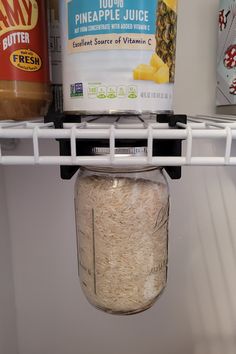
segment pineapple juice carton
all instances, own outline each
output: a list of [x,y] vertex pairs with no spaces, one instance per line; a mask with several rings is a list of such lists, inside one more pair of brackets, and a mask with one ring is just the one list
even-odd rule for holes
[[177,27],[177,0],[150,0],[146,1],[130,0],[60,0],[61,17],[63,26],[62,33],[64,109],[67,114],[138,114],[172,112],[172,106],[175,70],[176,37]]

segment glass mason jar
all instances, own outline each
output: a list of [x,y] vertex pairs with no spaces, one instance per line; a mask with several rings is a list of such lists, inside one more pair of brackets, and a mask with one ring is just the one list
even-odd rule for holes
[[75,209],[78,246],[79,272],[81,287],[89,302],[97,308],[109,313],[126,315],[141,312],[151,307],[166,287],[167,277],[168,245],[169,193],[168,185],[161,168],[131,169],[118,169],[89,167],[80,169],[75,186]]

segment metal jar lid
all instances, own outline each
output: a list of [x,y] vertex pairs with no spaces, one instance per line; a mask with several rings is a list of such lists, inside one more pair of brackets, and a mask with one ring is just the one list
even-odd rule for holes
[[[115,155],[124,156],[132,156],[130,157],[139,156],[147,156],[147,147],[143,146],[145,147],[116,147],[115,150]],[[110,148],[108,147],[94,147],[92,150],[92,154],[98,156],[110,155]]]

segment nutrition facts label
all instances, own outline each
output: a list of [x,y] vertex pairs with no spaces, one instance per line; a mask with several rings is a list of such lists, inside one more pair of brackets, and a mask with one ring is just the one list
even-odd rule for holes
[[135,99],[140,96],[142,98],[153,98],[167,100],[171,99],[172,95],[167,93],[150,91],[140,91],[138,87],[134,85],[124,86],[126,85],[118,86],[108,86],[100,84],[88,84],[88,88],[85,93],[82,87],[82,83],[76,84],[71,85],[71,97],[76,98],[86,96],[90,99],[98,99],[102,100],[107,99],[113,99],[117,98],[124,99]]
[[133,99],[138,97],[138,87],[133,85],[127,86],[124,85],[120,86],[107,86],[100,84],[88,84],[88,88],[86,92],[85,93],[82,87],[82,83],[80,84],[72,84],[71,87],[71,97],[83,97],[84,95],[91,99],[95,99],[96,98],[100,99],[125,98]]

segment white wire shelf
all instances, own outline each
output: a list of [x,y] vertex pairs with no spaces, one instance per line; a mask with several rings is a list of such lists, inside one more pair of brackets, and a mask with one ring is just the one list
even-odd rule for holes
[[[4,121],[0,122],[0,165],[78,165],[83,166],[87,165],[102,166],[137,165],[160,166],[175,166],[208,165],[221,166],[236,165],[236,156],[231,156],[233,140],[236,140],[236,121],[232,117],[215,115],[211,116],[204,116],[188,117],[188,124],[178,123],[178,128],[169,128],[168,124],[145,122],[141,121],[136,123],[119,123],[121,122],[110,123],[85,122],[76,124],[72,123],[64,124],[64,129],[55,129],[53,123],[44,123],[40,121],[24,122],[20,122]],[[76,156],[76,139],[107,139],[110,143],[110,153],[103,156]],[[181,139],[185,140],[186,147],[181,156],[177,157],[169,156],[161,157],[153,156],[153,139]],[[141,139],[147,141],[147,152],[144,156],[140,155],[135,156],[121,155],[123,156],[116,155],[116,139]],[[60,156],[58,151],[58,156],[46,156],[41,154],[40,147],[41,142],[46,139],[69,139],[71,148],[71,156]],[[197,139],[201,139],[213,141],[223,141],[225,147],[222,156],[208,156],[207,150],[203,156],[197,156],[193,155],[193,147],[194,143]],[[14,147],[14,139],[28,140],[32,141],[33,151],[32,155],[22,156],[14,153],[18,150],[12,151]],[[11,148],[7,148],[10,144]]]

